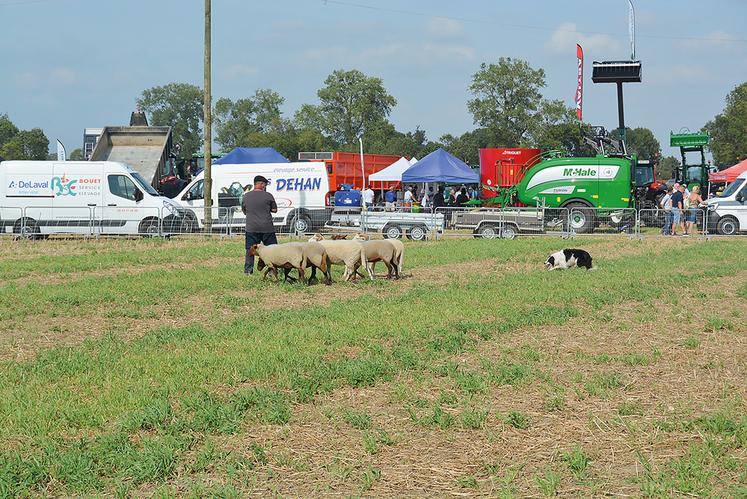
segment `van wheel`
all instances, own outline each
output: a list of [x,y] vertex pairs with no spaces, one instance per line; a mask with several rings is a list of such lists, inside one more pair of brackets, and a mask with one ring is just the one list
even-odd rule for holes
[[154,218],[145,218],[140,224],[138,229],[138,233],[144,237],[155,237],[160,235],[160,230],[159,223],[158,219]]
[[739,225],[738,220],[730,216],[726,216],[721,218],[718,222],[717,226],[717,230],[719,234],[728,236],[737,234],[739,230]]
[[426,225],[416,225],[411,228],[408,233],[408,238],[415,241],[422,241],[426,239],[428,231]]
[[13,228],[13,231],[19,239],[31,240],[40,238],[40,229],[37,222],[31,218],[23,218],[16,221]]
[[307,233],[311,231],[312,224],[311,219],[308,215],[302,214],[297,214],[293,219],[290,225],[293,233],[301,235]]
[[388,239],[399,239],[402,237],[403,231],[401,227],[396,224],[389,224],[384,227],[382,232],[384,237]]

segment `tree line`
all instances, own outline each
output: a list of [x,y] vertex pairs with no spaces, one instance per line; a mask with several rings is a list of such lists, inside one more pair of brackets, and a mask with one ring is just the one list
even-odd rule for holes
[[[291,116],[285,116],[281,109],[286,100],[272,89],[258,89],[252,95],[233,100],[225,97],[216,100],[213,109],[215,141],[224,153],[236,147],[272,147],[288,158],[295,159],[300,151],[342,150],[357,151],[359,137],[363,137],[366,152],[421,157],[442,146],[469,164],[477,165],[479,149],[487,147],[535,147],[545,150],[555,149],[572,156],[585,156],[594,154],[583,138],[574,110],[559,100],[546,99],[543,94],[546,83],[544,70],[531,67],[525,60],[502,57],[495,63],[482,64],[471,78],[468,89],[471,97],[466,103],[476,128],[459,135],[444,134],[433,141],[423,129],[399,131],[388,119],[398,100],[387,91],[381,78],[367,75],[357,70],[334,70],[324,81],[323,87],[317,91],[318,103],[301,105]],[[138,106],[147,113],[151,124],[172,127],[174,143],[179,144],[181,157],[189,158],[200,151],[202,140],[203,94],[200,87],[186,83],[171,83],[144,90],[137,99]],[[725,110],[704,126],[712,135],[711,149],[716,164],[728,166],[747,155],[747,83],[743,83],[727,95]],[[43,159],[47,157],[48,141],[40,129],[19,131],[5,115],[0,115],[0,155],[6,159]],[[649,128],[639,127],[626,130],[628,151],[642,159],[658,159],[660,176],[667,178],[679,161],[673,156],[661,158],[661,145]],[[74,150],[70,157],[82,157],[81,150]]]

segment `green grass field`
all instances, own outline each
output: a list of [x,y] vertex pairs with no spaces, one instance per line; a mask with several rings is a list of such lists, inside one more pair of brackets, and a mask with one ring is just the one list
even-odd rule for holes
[[[238,497],[248,495],[472,495],[525,496],[626,494],[640,496],[746,496],[747,484],[747,242],[736,240],[713,241],[595,237],[567,242],[557,238],[521,238],[514,241],[452,240],[406,245],[405,278],[308,287],[268,282],[243,275],[243,248],[240,240],[98,240],[0,241],[0,496],[134,495]],[[541,264],[548,254],[569,244],[591,251],[597,271],[545,272]]]

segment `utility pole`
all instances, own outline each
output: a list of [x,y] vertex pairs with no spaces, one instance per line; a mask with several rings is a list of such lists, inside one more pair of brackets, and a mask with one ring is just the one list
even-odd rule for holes
[[211,0],[205,0],[205,21],[204,44],[204,143],[203,147],[204,153],[204,224],[206,233],[211,233],[212,229],[212,170],[211,166],[212,160],[212,152],[211,147],[212,143],[211,124]]

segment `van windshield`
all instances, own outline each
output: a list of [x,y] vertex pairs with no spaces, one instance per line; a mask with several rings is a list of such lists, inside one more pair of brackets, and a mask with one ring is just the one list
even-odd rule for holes
[[723,192],[720,197],[729,197],[738,191],[745,179],[737,179],[729,185]]
[[135,172],[130,172],[133,178],[144,191],[153,196],[159,196],[159,194],[139,173]]

